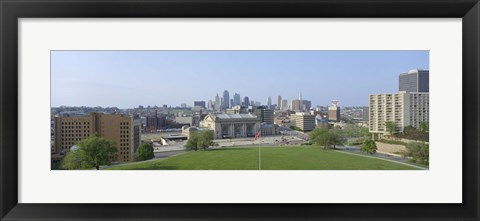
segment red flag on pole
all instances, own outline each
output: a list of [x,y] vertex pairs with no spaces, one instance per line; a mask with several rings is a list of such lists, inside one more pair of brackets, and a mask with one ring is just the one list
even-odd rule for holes
[[260,137],[260,131],[257,131],[255,135],[255,140],[259,139]]

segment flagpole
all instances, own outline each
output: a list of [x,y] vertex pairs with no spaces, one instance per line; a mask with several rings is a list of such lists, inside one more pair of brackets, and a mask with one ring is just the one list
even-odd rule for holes
[[259,170],[261,170],[261,146],[260,145],[261,141],[261,137],[259,135]]

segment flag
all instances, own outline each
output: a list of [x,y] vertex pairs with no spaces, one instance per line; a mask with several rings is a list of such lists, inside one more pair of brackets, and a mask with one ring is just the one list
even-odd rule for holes
[[255,135],[255,140],[259,139],[260,137],[260,131],[257,131]]

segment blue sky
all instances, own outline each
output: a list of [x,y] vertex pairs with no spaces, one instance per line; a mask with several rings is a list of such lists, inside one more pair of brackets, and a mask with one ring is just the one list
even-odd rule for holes
[[341,106],[367,106],[368,94],[398,92],[398,75],[412,69],[429,69],[429,51],[424,51],[51,51],[51,103],[54,108],[61,105],[74,106],[95,106],[127,108],[143,105],[165,105],[178,106],[182,103],[193,106],[193,100],[213,100],[217,92],[221,97],[224,90],[229,90],[231,99],[235,92],[254,100],[265,104],[268,96],[272,96],[272,102],[276,103],[278,94],[289,101],[298,97],[301,91],[304,99],[312,101],[312,105],[328,106],[331,100],[339,100]]

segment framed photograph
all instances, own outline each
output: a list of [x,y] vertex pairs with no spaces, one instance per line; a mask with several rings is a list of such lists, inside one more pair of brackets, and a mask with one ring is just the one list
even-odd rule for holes
[[0,141],[1,155],[0,220],[93,220],[114,219],[137,220],[193,220],[197,219],[246,220],[296,219],[315,220],[479,220],[479,144],[478,140],[479,50],[480,5],[477,0],[456,1],[434,0],[396,1],[339,1],[323,0],[301,1],[280,0],[268,1],[186,1],[180,0],[116,1],[65,0],[61,1],[1,1],[1,90]]

